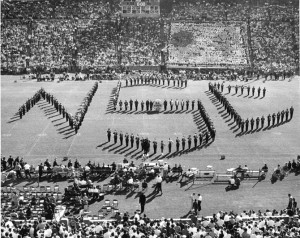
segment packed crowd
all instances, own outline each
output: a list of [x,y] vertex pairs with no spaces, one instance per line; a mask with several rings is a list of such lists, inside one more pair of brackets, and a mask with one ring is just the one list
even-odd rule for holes
[[[171,26],[171,44],[174,37],[176,42],[178,36],[172,33],[179,25],[184,34],[189,31],[190,21],[203,21],[229,22],[234,22],[239,21],[247,22],[247,27],[242,28],[241,35],[245,42],[238,42],[243,50],[242,45],[249,39],[251,39],[249,55],[256,69],[262,70],[265,72],[274,72],[295,69],[299,63],[298,45],[299,39],[298,27],[299,23],[298,11],[295,11],[295,6],[293,2],[289,2],[289,4],[279,5],[266,3],[264,6],[255,5],[251,5],[247,3],[241,4],[234,1],[226,3],[215,2],[209,3],[206,1],[192,1],[184,2],[178,1],[174,6],[170,15],[177,25]],[[188,60],[194,51],[189,45],[185,52],[175,51],[180,53],[176,58],[171,51],[170,58],[170,62],[177,60],[180,62],[184,62],[182,55],[188,54]],[[212,56],[217,59],[213,62],[217,62],[223,58],[218,56],[217,52],[213,51]],[[227,46],[232,40],[227,37],[228,40],[222,41],[219,45],[223,44]],[[242,60],[248,53],[246,48],[244,55],[240,55]],[[186,36],[181,36],[185,40]],[[213,41],[214,37],[209,37]],[[191,51],[192,53],[185,53]],[[236,55],[234,51],[232,53]],[[186,25],[189,27],[184,27]]]
[[290,22],[278,22],[258,21],[254,21],[250,23],[251,35],[251,43],[253,54],[253,62],[256,67],[264,71],[268,72],[272,71],[277,73],[284,70],[290,70],[294,68],[299,64],[299,56],[298,52],[299,46],[297,46],[297,42],[299,42],[299,38],[295,35],[299,35],[299,33]]
[[[140,19],[119,17],[115,20],[102,22],[94,21],[89,21],[79,26],[77,38],[79,45],[79,65],[82,67],[96,67],[100,65],[112,65],[121,64],[126,66],[133,65],[159,65],[160,63],[159,36],[160,24],[159,20],[153,19]],[[99,31],[103,33],[99,35]]]
[[173,7],[170,17],[176,20],[199,20],[204,19],[202,20],[231,21],[242,21],[247,19],[247,13],[245,5],[238,3],[234,2],[227,4],[220,2],[216,3],[212,2],[208,2],[203,0],[204,1],[190,1],[186,2],[182,1],[178,1]]
[[[124,238],[135,237],[181,237],[185,238],[198,237],[219,237],[223,238],[238,237],[249,237],[253,238],[272,237],[298,237],[300,230],[299,217],[290,218],[287,222],[286,218],[288,209],[283,211],[269,210],[263,211],[244,211],[240,214],[232,211],[227,212],[221,211],[216,212],[213,216],[199,219],[193,215],[189,221],[162,218],[154,220],[149,218],[146,214],[142,215],[136,213],[131,217],[126,211],[122,216],[119,212],[113,221],[96,222],[91,224],[84,223],[80,218],[75,217],[70,219],[70,223],[61,223],[54,221],[39,220],[32,223],[22,222],[18,224],[12,220],[6,219],[1,219],[1,237],[8,237],[68,237],[74,238],[85,237],[120,237]],[[294,213],[299,214],[299,208],[295,207],[296,203],[293,201],[293,197],[289,194],[288,208],[292,207],[296,212]]]
[[119,10],[118,6],[120,1],[103,0],[95,1],[91,0],[79,1],[69,1],[71,0],[59,1],[59,2],[51,0],[47,1],[37,1],[16,1],[10,2],[6,1],[1,4],[2,10],[1,19],[52,19],[72,19],[76,18],[81,19],[86,19],[88,14],[90,18],[101,19],[107,19],[111,17],[117,17]]
[[[153,18],[127,18],[120,15],[119,1],[104,0],[98,1],[89,0],[75,1],[64,0],[59,2],[53,1],[1,1],[1,36],[2,42],[1,52],[2,70],[13,72],[19,72],[24,69],[40,70],[44,72],[52,69],[59,70],[85,68],[97,68],[108,65],[112,66],[119,65],[128,66],[159,65],[165,63],[165,55],[169,59],[169,63],[184,64],[210,64],[239,65],[246,66],[253,61],[253,68],[267,72],[294,71],[299,63],[299,30],[299,20],[297,8],[293,3],[267,5],[243,4],[231,1],[225,3],[200,1],[177,1],[172,4],[172,13],[159,19]],[[197,48],[193,43],[195,37],[203,43]],[[178,47],[178,43],[189,46],[183,51]],[[170,45],[168,50],[163,50],[168,41]],[[161,55],[161,49],[167,54]],[[194,22],[200,20],[200,25]]]
[[172,10],[168,17],[170,17],[176,20],[203,20],[210,21],[214,20],[219,21],[246,21],[247,19],[256,20],[263,20],[267,19],[271,21],[286,21],[291,19],[295,15],[295,11],[296,3],[291,1],[285,4],[279,4],[283,2],[277,1],[272,1],[273,4],[269,4],[264,2],[262,3],[258,1],[254,2],[255,1],[249,2],[241,3],[237,1],[214,1],[208,2],[204,0],[190,0],[188,1],[178,1],[172,6]]
[[2,208],[3,206],[2,215],[5,217],[9,217],[13,219],[20,220],[30,220],[34,218],[39,216],[34,212],[38,211],[41,216],[45,217],[45,219],[50,220],[54,219],[55,209],[57,204],[53,192],[51,195],[47,194],[45,196],[42,194],[39,196],[34,195],[29,197],[29,193],[25,195],[25,192],[17,193],[17,191],[11,191],[11,193],[8,191],[7,195],[2,196]]
[[189,66],[210,65],[217,65],[244,66],[248,64],[247,48],[243,45],[245,40],[242,36],[244,35],[245,27],[233,24],[215,23],[206,23],[176,22],[171,24],[170,43],[168,46],[168,54],[169,56],[168,63],[172,65],[181,65],[181,64]]

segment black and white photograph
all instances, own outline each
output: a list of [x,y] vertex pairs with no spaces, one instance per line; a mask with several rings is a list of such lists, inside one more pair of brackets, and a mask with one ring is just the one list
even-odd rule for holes
[[300,101],[299,36],[299,0],[1,0],[1,213],[1,237],[6,238],[266,238],[300,238]]

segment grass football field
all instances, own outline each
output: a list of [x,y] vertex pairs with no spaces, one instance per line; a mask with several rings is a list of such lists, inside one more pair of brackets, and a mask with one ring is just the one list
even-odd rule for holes
[[[141,151],[118,144],[108,143],[106,133],[107,129],[136,134],[154,140],[167,142],[169,137],[173,140],[197,133],[204,128],[202,119],[196,109],[192,112],[190,104],[189,110],[173,112],[168,111],[148,114],[137,111],[128,112],[112,111],[111,100],[118,81],[103,81],[95,94],[78,134],[69,128],[68,123],[46,101],[40,100],[21,120],[16,115],[19,107],[38,90],[42,87],[48,92],[53,94],[65,107],[68,111],[74,115],[86,95],[93,85],[95,81],[76,82],[72,81],[58,82],[40,82],[20,80],[18,76],[1,76],[1,156],[20,156],[30,164],[37,165],[47,159],[52,163],[55,157],[61,163],[67,164],[61,159],[66,156],[73,161],[77,158],[81,164],[86,164],[89,160],[96,163],[120,163],[126,157],[138,165],[142,162]],[[300,152],[300,123],[299,116],[300,106],[299,77],[279,81],[266,81],[260,80],[245,82],[225,82],[224,93],[230,103],[243,118],[259,117],[285,110],[293,106],[295,110],[291,121],[267,130],[261,130],[239,136],[234,126],[215,99],[208,91],[208,81],[189,81],[187,88],[157,85],[149,85],[125,87],[125,82],[122,83],[119,100],[162,100],[201,100],[217,131],[215,141],[207,147],[201,148],[190,152],[163,157],[159,153],[153,154],[152,143],[149,161],[155,161],[162,159],[172,167],[176,164],[181,164],[185,170],[194,167],[204,170],[209,164],[218,172],[226,172],[226,169],[246,165],[251,169],[258,170],[266,162],[271,172],[278,164],[283,165],[290,160],[295,159]],[[287,194],[290,193],[299,200],[300,196],[300,177],[293,174],[271,185],[270,179],[270,171],[264,181],[250,180],[243,181],[239,190],[225,192],[225,185],[217,185],[204,181],[197,181],[194,185],[190,184],[183,185],[176,181],[167,183],[163,182],[163,195],[148,197],[145,211],[150,218],[170,217],[177,218],[185,216],[190,208],[190,193],[201,193],[203,197],[202,215],[211,215],[219,210],[226,211],[232,210],[237,212],[248,209],[284,209],[287,204]],[[109,199],[118,198],[120,212],[128,211],[132,213],[139,208],[137,192],[129,192],[121,195],[111,194],[104,197]],[[233,90],[228,95],[226,86],[230,85],[248,85],[262,88],[266,87],[266,97],[249,96],[237,94]],[[12,182],[17,187],[38,185],[36,181],[25,180]],[[95,214],[102,207],[103,201],[90,204],[90,210]],[[39,184],[53,186],[54,182],[45,180]],[[58,182],[62,189],[68,185],[67,181]],[[105,180],[94,184],[106,184],[109,180]],[[220,156],[225,154],[225,159],[221,161]],[[152,193],[151,182],[148,194]],[[171,152],[175,151],[174,144]]]

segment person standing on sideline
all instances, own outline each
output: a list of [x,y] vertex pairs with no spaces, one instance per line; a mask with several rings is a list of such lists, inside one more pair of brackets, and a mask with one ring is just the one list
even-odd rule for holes
[[193,207],[194,199],[195,201],[196,197],[195,193],[193,193],[190,195],[191,203],[190,211],[192,211]]
[[[22,169],[19,163],[16,163],[15,168],[16,176],[17,178],[21,178],[22,179],[23,178],[21,174],[21,169]],[[26,176],[27,178],[27,175]]]
[[291,194],[288,194],[288,203],[287,210],[291,210],[292,208],[293,196],[292,198]]
[[27,177],[31,178],[30,169],[30,165],[26,163],[25,163],[24,167],[25,173],[26,178],[29,178]]
[[200,213],[202,204],[202,198],[201,194],[198,194],[198,202],[197,200],[198,204],[198,215]]
[[165,162],[163,168],[163,179],[166,180],[168,175],[169,167],[167,163],[168,162]]
[[141,193],[139,198],[139,202],[141,207],[141,213],[144,213],[144,210],[146,201],[146,197],[144,193]]
[[156,184],[155,189],[156,193],[162,192],[160,193],[162,194],[163,193],[162,190],[162,178],[159,174],[156,178]]

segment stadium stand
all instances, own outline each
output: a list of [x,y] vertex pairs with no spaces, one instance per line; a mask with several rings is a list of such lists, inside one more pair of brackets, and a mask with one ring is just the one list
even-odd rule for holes
[[203,67],[211,64],[215,67],[243,68],[268,73],[287,71],[297,71],[299,64],[299,15],[296,4],[292,1],[285,3],[276,1],[264,4],[259,1],[247,1],[244,5],[233,0],[221,2],[217,1],[176,1],[171,4],[172,8],[170,13],[161,8],[162,14],[160,18],[130,18],[122,16],[120,8],[120,1],[103,0],[99,1],[90,0],[62,1],[40,1],[36,0],[24,1],[1,1],[1,30],[2,45],[1,49],[2,73],[17,73],[55,70],[60,72],[69,71],[77,72],[86,69],[96,70],[100,67],[117,67],[125,68],[131,66],[179,66],[186,63],[189,53],[180,56],[182,50],[174,49],[174,40],[179,32],[194,32],[180,40],[191,38],[189,44],[183,48],[188,52],[195,51],[195,42],[207,39],[197,53],[209,52],[189,62],[189,67]]

